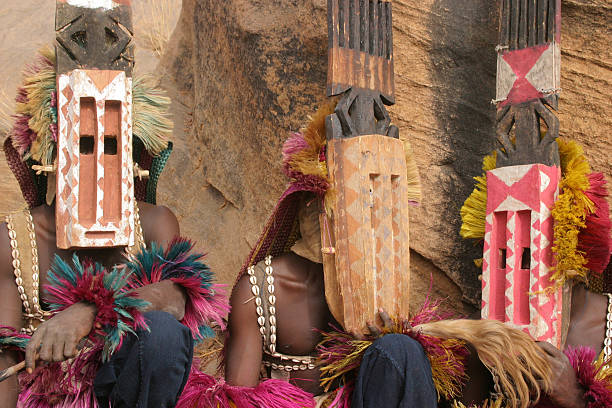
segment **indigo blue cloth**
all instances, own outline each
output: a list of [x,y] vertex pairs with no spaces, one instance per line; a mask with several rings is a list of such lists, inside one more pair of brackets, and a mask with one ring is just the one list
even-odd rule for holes
[[131,335],[125,338],[121,347],[99,370],[94,382],[94,390],[98,404],[102,407],[125,408],[174,407],[188,379],[193,355],[193,341],[190,330],[179,322],[170,314],[158,311],[152,311],[143,314],[151,331],[139,330],[137,336]]
[[352,401],[352,408],[437,408],[437,394],[433,383],[430,363],[420,344],[408,336],[400,334],[389,334],[375,341],[368,349],[364,355],[355,385]]

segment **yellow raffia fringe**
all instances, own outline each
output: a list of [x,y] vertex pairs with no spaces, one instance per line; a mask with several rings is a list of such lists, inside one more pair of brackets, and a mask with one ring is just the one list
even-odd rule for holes
[[449,400],[461,394],[462,385],[468,376],[456,376],[452,375],[454,367],[448,366],[448,361],[452,360],[452,351],[462,346],[465,347],[465,341],[458,339],[453,339],[449,338],[443,340],[442,347],[444,349],[446,356],[431,354],[427,355],[430,363],[432,374],[432,379],[438,394]]
[[327,116],[333,113],[336,105],[336,101],[332,100],[319,108],[310,119],[308,125],[301,130],[304,139],[307,143],[308,147],[299,152],[295,153],[292,157],[290,164],[293,170],[298,171],[306,175],[311,175],[318,176],[326,180],[328,179],[328,170],[325,161],[320,161],[319,158],[320,153],[327,144],[325,122]]
[[353,352],[349,354],[344,358],[333,363],[320,367],[321,379],[320,383],[324,390],[327,392],[335,380],[340,378],[348,372],[347,367],[353,365],[356,361],[361,359],[366,350],[372,345],[372,341],[368,340],[351,340],[350,343],[353,347]]
[[463,238],[469,238],[480,239],[484,238],[486,221],[487,195],[487,183],[486,172],[496,168],[496,151],[485,157],[482,166],[483,174],[474,178],[476,185],[472,193],[466,200],[460,211],[462,222],[460,233]]
[[612,393],[612,360],[605,361],[604,356],[604,351],[602,351],[598,359],[594,362],[596,370],[599,370],[595,376],[595,379],[605,381],[606,387]]
[[471,406],[467,407],[461,402],[457,401],[453,401],[453,403],[452,408],[505,408],[505,404],[504,406],[502,399],[498,399],[494,401],[485,400],[483,404],[479,406],[473,405],[469,405]]
[[552,215],[555,220],[553,250],[557,263],[553,267],[554,274],[550,279],[560,286],[569,279],[578,278],[586,282],[588,271],[585,267],[587,261],[584,252],[577,250],[579,233],[585,226],[586,216],[595,210],[594,203],[586,196],[585,192],[589,187],[588,175],[591,171],[589,164],[580,145],[573,141],[557,138],[561,160],[562,177],[559,185],[561,193],[552,210]]
[[171,138],[173,129],[173,122],[168,115],[168,112],[171,102],[170,98],[166,96],[164,91],[157,86],[155,78],[151,75],[142,75],[133,79],[133,93],[132,97],[133,105],[133,132],[134,136],[141,140],[145,148],[151,155],[156,156],[168,147],[168,142]]

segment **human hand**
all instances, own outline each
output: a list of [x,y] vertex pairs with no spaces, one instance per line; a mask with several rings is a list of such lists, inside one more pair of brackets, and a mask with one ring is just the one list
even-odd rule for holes
[[393,324],[391,319],[387,313],[381,308],[378,312],[378,317],[380,321],[375,324],[370,321],[366,323],[370,336],[375,337],[380,337],[382,333],[387,333],[391,331]]
[[546,396],[552,403],[561,408],[585,408],[584,392],[577,380],[575,372],[567,356],[561,351],[548,342],[538,342],[538,346],[545,352],[551,365],[552,377],[551,382],[552,388]]
[[75,356],[77,352],[77,346],[80,340],[89,334],[93,327],[97,310],[95,306],[88,303],[80,302],[72,305],[55,315],[50,319],[41,324],[35,332],[26,347],[26,356],[25,360],[27,373],[31,373],[35,367],[36,360],[59,362]]
[[163,280],[161,281],[143,286],[135,290],[139,298],[150,303],[144,308],[143,312],[154,310],[163,311],[169,313],[179,321],[183,319],[185,313],[186,297],[184,290],[180,285],[176,284],[170,280]]

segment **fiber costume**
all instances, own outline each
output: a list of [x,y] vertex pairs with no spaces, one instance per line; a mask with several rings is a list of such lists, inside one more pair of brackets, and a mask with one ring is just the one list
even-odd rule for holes
[[[194,343],[212,335],[211,323],[224,328],[223,318],[229,310],[223,290],[212,282],[213,275],[188,240],[178,237],[164,248],[153,242],[149,248],[145,244],[136,199],[155,204],[157,181],[172,149],[168,137],[173,126],[167,115],[169,100],[145,78],[132,78],[133,49],[130,1],[58,0],[56,11],[57,44],[55,50],[43,50],[35,63],[27,69],[23,86],[18,91],[15,124],[4,144],[8,164],[18,181],[29,208],[6,217],[16,285],[23,305],[23,330],[0,326],[0,349],[23,350],[39,324],[78,302],[93,304],[97,310],[92,331],[82,342],[78,356],[66,361],[39,366],[30,374],[19,374],[19,407],[92,407],[113,405],[119,407],[169,406],[175,404],[190,374]],[[57,247],[61,249],[126,247],[124,262],[111,268],[75,256],[68,262],[56,255],[48,276],[49,284],[41,290],[39,260],[34,221],[29,209],[54,200],[55,204]],[[182,287],[186,296],[185,313],[181,323],[165,312],[140,312],[149,303],[137,297],[135,289],[167,279]]]
[[[561,2],[556,0],[529,2],[501,1],[500,43],[498,47],[497,82],[497,138],[501,147],[483,160],[483,175],[476,178],[476,187],[461,209],[463,237],[484,240],[483,257],[477,264],[482,263],[482,317],[495,319],[527,332],[536,340],[548,341],[563,351],[569,326],[572,285],[578,282],[586,284],[592,292],[608,294],[608,312],[612,310],[611,279],[609,262],[612,249],[611,227],[604,174],[592,172],[582,149],[576,142],[559,137],[559,121],[554,113],[558,104],[560,69],[560,44]],[[597,359],[593,350],[582,348],[564,350],[575,370],[589,408],[612,406],[612,373],[608,364],[612,355],[612,332],[609,328],[612,315],[608,315],[603,354]],[[545,400],[537,406],[552,407],[551,403]]]

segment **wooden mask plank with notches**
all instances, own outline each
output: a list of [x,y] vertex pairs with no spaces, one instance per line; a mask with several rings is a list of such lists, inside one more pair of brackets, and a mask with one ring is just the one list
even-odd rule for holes
[[[385,106],[393,103],[395,98],[393,64],[392,18],[391,1],[369,0],[328,0],[329,49],[328,96],[342,95],[333,114],[326,117],[327,149],[327,162],[334,197],[331,212],[332,236],[334,251],[333,262],[324,262],[326,298],[334,316],[349,332],[360,332],[368,321],[373,321],[380,307],[393,316],[409,316],[410,260],[409,242],[408,185],[405,150],[396,126],[392,125]],[[328,230],[323,218],[322,233]]]

